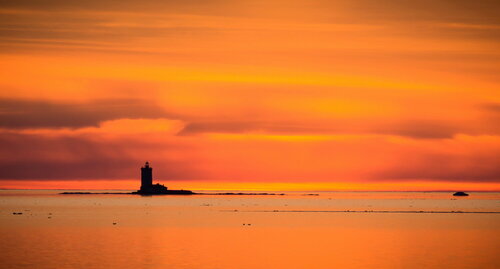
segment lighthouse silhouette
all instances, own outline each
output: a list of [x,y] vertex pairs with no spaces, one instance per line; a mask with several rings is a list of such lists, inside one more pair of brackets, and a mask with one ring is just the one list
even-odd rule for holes
[[146,162],[144,166],[145,167],[141,167],[141,185],[140,190],[143,191],[150,191],[152,188],[153,184],[152,171],[152,167],[150,167],[149,162]]
[[164,195],[168,194],[173,195],[186,195],[195,194],[191,191],[187,190],[170,190],[165,186],[159,183],[153,184],[152,168],[148,162],[144,163],[146,164],[141,168],[141,184],[140,188],[137,192],[133,192],[133,194],[148,195]]

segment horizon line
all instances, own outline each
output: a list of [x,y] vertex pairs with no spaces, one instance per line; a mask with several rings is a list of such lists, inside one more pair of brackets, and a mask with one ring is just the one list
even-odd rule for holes
[[[457,189],[453,190],[265,190],[243,189],[191,189],[197,191],[225,191],[264,192],[455,192],[459,191],[474,192],[478,192],[491,193],[500,192],[500,190],[466,190],[462,189],[458,190]],[[42,190],[58,190],[56,191],[65,190],[75,190],[98,191],[134,191],[137,189],[100,189],[78,188],[0,188],[0,191],[5,190],[27,190],[31,191]]]

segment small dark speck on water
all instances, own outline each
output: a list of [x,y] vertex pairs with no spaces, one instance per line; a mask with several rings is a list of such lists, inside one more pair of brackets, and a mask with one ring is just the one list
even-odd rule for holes
[[114,222],[113,221],[113,225],[116,225],[118,223]]

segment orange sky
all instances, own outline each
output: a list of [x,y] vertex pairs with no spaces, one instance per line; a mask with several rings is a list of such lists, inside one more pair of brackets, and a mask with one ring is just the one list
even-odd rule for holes
[[147,160],[153,164],[155,178],[168,186],[199,189],[320,190],[500,190],[500,5],[494,1],[415,1],[377,0],[285,1],[96,1],[48,1],[21,0],[0,2],[0,188],[138,188],[139,166]]

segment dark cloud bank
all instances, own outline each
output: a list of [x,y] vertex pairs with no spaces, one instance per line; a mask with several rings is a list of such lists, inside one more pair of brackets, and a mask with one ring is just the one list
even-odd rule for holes
[[432,120],[410,120],[395,122],[385,122],[380,123],[374,122],[369,119],[361,120],[339,120],[333,119],[328,123],[321,126],[299,123],[274,122],[256,121],[195,121],[189,122],[179,133],[179,135],[194,135],[202,133],[245,133],[260,132],[276,134],[369,134],[392,135],[407,137],[415,139],[448,139],[453,137],[458,134],[469,134],[473,135],[490,134],[495,135],[500,133],[500,128],[496,125],[490,125],[486,124],[480,128],[474,128],[468,127],[468,124],[454,123]]
[[[89,134],[59,135],[23,134],[19,129],[54,128],[79,128],[98,125],[102,121],[126,118],[183,118],[172,116],[160,107],[145,100],[135,100],[123,99],[92,101],[85,103],[67,103],[30,100],[0,99],[0,139],[0,179],[69,179],[113,179],[136,178],[138,174],[138,167],[152,156],[170,151],[173,156],[180,152],[185,152],[186,146],[167,140],[160,142],[150,142],[146,139],[121,137],[111,140]],[[499,157],[500,153],[493,147],[488,153],[472,151],[461,155],[429,154],[424,152],[404,155],[398,165],[383,171],[374,171],[373,180],[413,180],[417,179],[443,181],[470,182],[500,182]],[[294,134],[324,134],[349,133],[349,127],[355,128],[347,122],[321,127],[288,123],[253,121],[210,121],[190,120],[187,126],[181,131],[180,135],[191,135],[209,132],[239,133],[256,132]],[[449,138],[464,131],[457,126],[436,122],[420,122],[416,121],[385,126],[371,126],[371,133],[400,135],[415,138]],[[197,168],[198,161],[189,159],[161,160],[157,164],[160,179],[200,179],[208,176]],[[499,113],[498,104],[488,104],[480,107],[496,119]],[[137,156],[136,152],[147,152],[147,156]]]
[[[151,157],[169,150],[174,155],[183,149],[183,146],[172,142],[165,142],[160,144],[140,139],[121,139],[107,140],[100,137],[86,136],[51,136],[11,133],[0,133],[0,179],[29,179],[44,180],[65,179],[69,180],[88,179],[125,179],[138,178],[140,166]],[[178,180],[199,178],[200,172],[196,166],[196,162],[179,160],[162,160],[152,162],[158,168],[155,172],[155,177],[161,179],[174,179]],[[137,152],[147,152],[147,156],[145,156]]]
[[[71,136],[51,136],[11,133],[2,133],[0,137],[0,180],[13,179],[24,180],[74,180],[97,179],[130,179],[139,177],[139,167],[146,160],[154,156],[168,152],[175,156],[184,150],[185,145],[179,145],[174,142],[158,143],[145,141],[138,139],[103,140],[99,137]],[[374,171],[366,180],[385,181],[391,182],[419,180],[432,181],[467,182],[500,182],[500,167],[498,166],[500,153],[496,149],[487,153],[481,152],[474,152],[458,155],[449,154],[419,153],[402,155],[401,160],[385,170]],[[202,179],[210,176],[197,166],[203,161],[189,158],[177,158],[170,160],[154,160],[155,172],[155,177],[164,180],[172,179],[179,180]],[[138,152],[147,152],[147,156],[143,156]]]
[[500,153],[497,149],[487,153],[470,153],[466,155],[438,154],[434,154],[426,153],[418,155],[403,156],[397,165],[386,170],[376,172],[373,179],[378,180],[400,180],[404,181],[409,180],[434,180],[456,182],[500,182]]
[[131,119],[146,118],[160,118],[168,116],[166,112],[160,107],[146,100],[130,99],[111,99],[92,101],[84,103],[69,103],[38,100],[8,99],[0,99],[0,128],[13,129],[61,128],[69,128],[96,127],[103,121],[120,119],[125,118]]
[[330,119],[321,125],[305,122],[266,121],[258,120],[230,120],[204,119],[203,114],[196,117],[190,117],[168,112],[151,100],[139,99],[109,99],[88,101],[84,103],[57,102],[42,100],[10,99],[0,99],[0,129],[44,129],[98,127],[101,122],[110,120],[125,119],[170,119],[183,120],[186,124],[178,135],[194,135],[204,133],[244,133],[261,132],[275,134],[369,134],[394,135],[418,139],[441,139],[452,138],[458,134],[483,135],[500,135],[500,127],[497,123],[500,118],[500,103],[491,103],[478,105],[477,110],[483,112],[483,116],[474,122],[450,122],[442,120],[410,119],[395,121],[375,122],[368,118],[364,119]]

